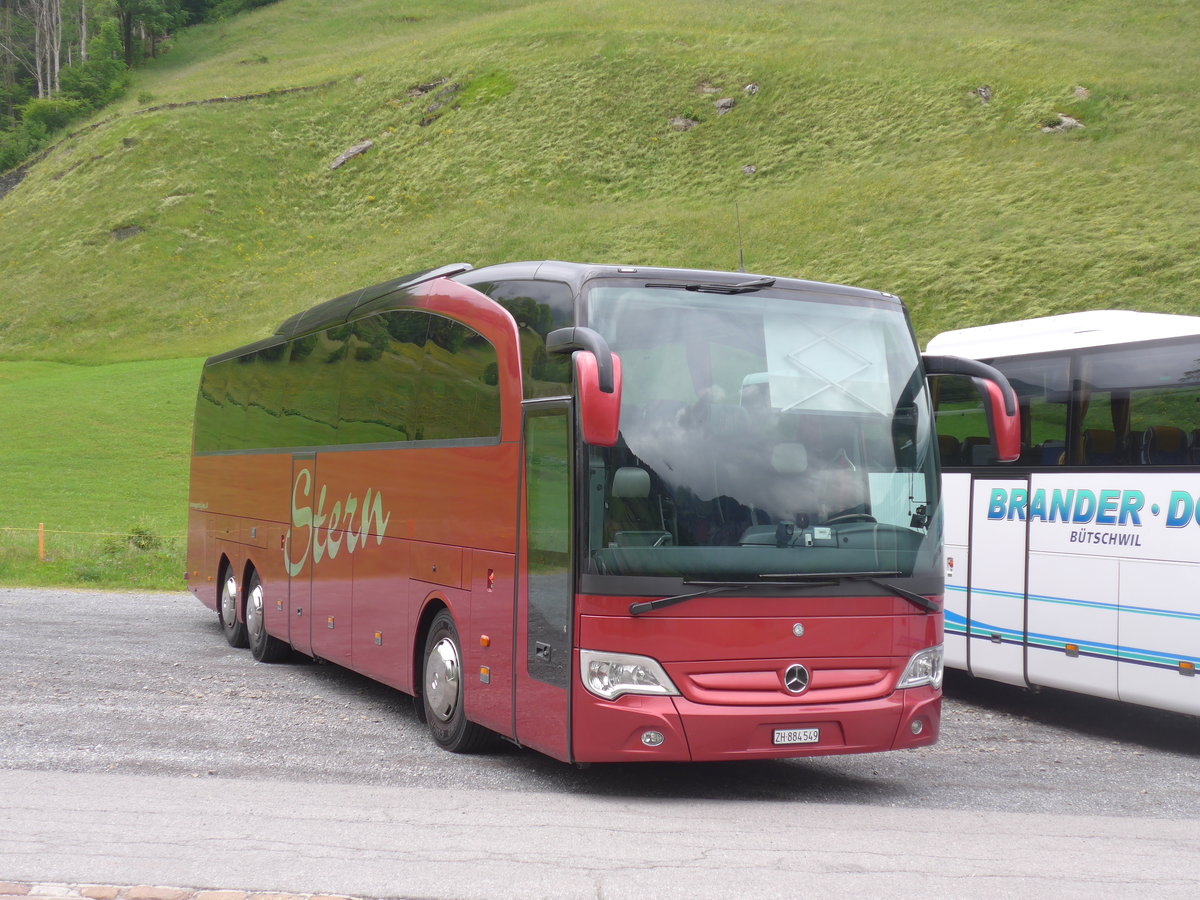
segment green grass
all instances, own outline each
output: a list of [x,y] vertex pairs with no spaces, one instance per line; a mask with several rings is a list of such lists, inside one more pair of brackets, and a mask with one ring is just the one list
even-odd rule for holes
[[[943,0],[748,0],[744,3],[535,0],[280,1],[250,14],[180,34],[167,55],[138,72],[126,98],[49,155],[0,204],[0,360],[82,364],[133,404],[141,385],[115,362],[197,358],[263,336],[289,314],[347,290],[439,263],[553,257],[592,261],[735,268],[740,211],[747,269],[878,287],[905,298],[922,341],[945,329],[1072,310],[1109,307],[1199,313],[1200,211],[1194,149],[1200,136],[1200,6],[1176,0],[990,0],[968,5]],[[67,487],[23,470],[0,486],[0,510],[8,510],[10,491],[43,507]],[[177,390],[173,408],[141,411],[171,433],[186,432],[194,381],[180,377],[155,397]],[[173,456],[173,490],[147,498],[143,514],[161,522],[182,518],[183,460]],[[126,492],[141,471],[117,461],[97,475],[99,495]],[[146,112],[145,107],[311,86],[312,91]],[[428,111],[437,90],[413,97],[413,87],[442,79],[459,86],[440,110]],[[1047,136],[1037,126],[1060,112],[1080,118],[1084,130]],[[115,532],[130,526],[117,498],[96,515]],[[364,138],[375,147],[334,172],[328,163]],[[686,133],[668,126],[676,114],[700,120]],[[40,377],[50,370],[11,369],[8,381]],[[717,116],[714,99],[735,97],[733,111]],[[993,93],[986,106],[971,91],[985,83]]]
[[[187,498],[187,467],[191,437],[190,420],[200,360],[172,360],[122,363],[96,367],[48,363],[0,363],[0,406],[6,418],[5,440],[0,445],[0,584],[76,583],[117,586],[180,587]],[[38,559],[37,528],[44,525],[47,562]]]

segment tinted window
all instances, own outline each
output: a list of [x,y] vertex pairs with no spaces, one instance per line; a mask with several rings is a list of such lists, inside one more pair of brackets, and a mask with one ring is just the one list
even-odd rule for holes
[[570,394],[570,354],[548,355],[545,346],[545,337],[551,330],[575,323],[573,294],[569,286],[560,282],[524,280],[476,284],[471,287],[493,298],[514,317],[518,325],[522,365],[523,394],[526,399],[551,396],[563,396]]
[[[1079,466],[1101,468],[1127,465],[1172,466],[1200,464],[1200,343],[1190,340],[1171,343],[1103,348],[1052,355],[992,360],[1007,376],[1018,395],[1022,421],[1022,463],[1031,466]],[[980,465],[989,462],[970,451],[966,442],[986,432],[982,409],[962,391],[946,387],[957,379],[940,378],[937,422],[944,465]],[[958,440],[961,447],[958,458],[948,458],[946,450]]]
[[303,336],[292,341],[282,377],[282,423],[281,442],[270,445],[283,447],[328,446],[336,443],[336,426],[341,369],[349,348],[350,330],[348,326],[340,326],[325,332]]
[[233,403],[227,396],[227,390],[229,361],[209,365],[204,368],[198,394],[194,425],[194,447],[196,452],[211,452],[223,449],[226,442],[224,438],[226,427],[223,423],[227,413],[234,412],[229,408]]
[[279,430],[281,387],[280,381],[281,363],[287,349],[284,343],[209,366],[204,371],[198,398],[195,427],[197,451],[232,450],[269,446]]
[[281,344],[258,351],[249,358],[240,358],[236,376],[244,396],[245,419],[242,428],[241,447],[264,447],[277,446],[281,436],[281,413],[283,364],[287,354],[287,345]]
[[416,309],[383,313],[205,367],[196,410],[196,452],[491,438],[499,438],[501,417],[497,354],[489,341],[461,323]]
[[423,312],[403,311],[373,316],[354,323],[351,327],[349,360],[345,376],[338,433],[340,443],[347,444],[406,441],[417,439],[416,398],[431,317]]
[[[497,355],[490,342],[465,325],[440,316],[428,315],[428,337],[424,344],[419,385],[416,395],[416,440],[451,440],[500,436],[500,409]],[[414,315],[414,313],[400,313],[392,315]]]
[[532,410],[526,420],[525,447],[525,466],[527,505],[528,587],[527,670],[533,678],[566,687],[569,682],[570,641],[568,631],[572,599],[570,577],[570,440],[567,409]]

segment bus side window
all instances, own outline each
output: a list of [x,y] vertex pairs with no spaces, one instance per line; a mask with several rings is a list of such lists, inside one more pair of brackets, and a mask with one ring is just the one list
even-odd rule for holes
[[499,438],[501,417],[497,354],[490,342],[472,329],[452,319],[430,314],[430,330],[422,358],[421,384],[416,406],[416,440],[453,440],[479,438]]
[[309,334],[290,341],[290,353],[284,366],[281,381],[283,428],[288,435],[292,446],[303,447],[330,446],[336,444],[336,426],[341,370],[347,351],[348,328],[341,326],[324,332]]
[[567,407],[530,411],[526,419],[525,443],[526,449],[525,473],[527,500],[528,608],[526,659],[527,671],[532,678],[566,688],[570,683],[572,586],[571,581],[571,445]]
[[517,280],[472,284],[464,277],[464,282],[495,300],[511,314],[517,323],[520,335],[524,399],[570,394],[570,355],[549,355],[545,349],[545,337],[551,331],[574,323],[574,293],[566,283],[551,281]]
[[1094,351],[1078,364],[1091,389],[1082,401],[1084,428],[1111,429],[1116,435],[1115,460],[1087,452],[1085,435],[1084,463],[1088,465],[1182,466],[1200,463],[1200,455],[1195,452],[1195,432],[1200,429],[1200,365],[1194,340],[1161,340],[1149,349],[1145,346],[1121,346]]
[[455,320],[418,310],[398,310],[360,319],[347,326],[349,343],[339,415],[337,441],[343,445],[431,440],[498,438],[500,430],[500,409],[497,356],[493,345],[478,333]]
[[339,412],[338,439],[339,444],[360,444],[380,442],[401,442],[413,439],[412,419],[419,376],[421,348],[428,335],[428,317],[419,312],[404,311],[367,317],[350,324],[350,350]]
[[228,420],[236,414],[227,395],[227,388],[232,360],[226,360],[205,366],[203,371],[197,401],[195,419],[195,453],[215,452],[232,449],[228,444],[227,435],[229,428]]
[[282,361],[286,354],[287,346],[281,342],[244,355],[220,361],[204,368],[197,405],[196,452],[220,452],[277,447],[285,440],[278,428],[282,395]]
[[1067,425],[1068,406],[1064,399],[1053,402],[1041,396],[1031,396],[1029,400],[1029,440],[1031,461],[1033,465],[1054,467],[1066,465],[1068,458]]
[[955,375],[934,378],[936,403],[935,420],[942,465],[951,467],[985,464],[991,460],[973,460],[974,447],[988,444],[987,437],[978,437],[988,433],[987,419],[980,394],[969,378]]

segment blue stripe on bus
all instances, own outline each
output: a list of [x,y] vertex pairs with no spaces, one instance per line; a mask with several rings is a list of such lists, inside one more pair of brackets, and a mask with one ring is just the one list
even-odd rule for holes
[[[1194,621],[1200,621],[1200,613],[1107,603],[1044,595],[1029,594],[1029,600],[1038,602],[1114,611]],[[1002,597],[1023,600],[1026,595],[1015,592],[981,588],[971,588],[971,593],[995,597]],[[965,594],[968,588],[957,585],[947,585],[945,590]]]
[[971,620],[969,624],[963,616],[947,610],[945,614],[945,631],[966,638],[994,642],[993,635],[999,636],[1001,644],[1022,645],[1028,644],[1031,648],[1062,652],[1068,643],[1078,646],[1080,655],[1126,663],[1177,670],[1180,662],[1190,662],[1200,665],[1200,657],[1186,654],[1169,654],[1165,652],[1092,641],[1085,641],[1049,634],[1031,633],[1027,636],[1021,631],[1008,628],[999,628],[977,620]]

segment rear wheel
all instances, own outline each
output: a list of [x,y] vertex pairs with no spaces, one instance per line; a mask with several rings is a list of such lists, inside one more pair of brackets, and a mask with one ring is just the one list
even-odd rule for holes
[[264,590],[260,579],[256,572],[252,572],[249,583],[246,604],[246,628],[250,649],[255,659],[261,662],[277,662],[286,658],[291,649],[288,644],[268,634],[265,628],[264,615]]
[[422,686],[422,704],[426,720],[435,741],[444,748],[453,752],[468,753],[482,749],[490,740],[490,733],[480,726],[467,720],[463,707],[464,687],[461,646],[453,618],[447,610],[442,610],[435,616],[426,639]]
[[248,646],[247,631],[246,627],[238,618],[238,589],[236,580],[229,569],[225,569],[222,576],[220,600],[218,606],[218,615],[222,629],[229,644],[236,648],[244,648]]

